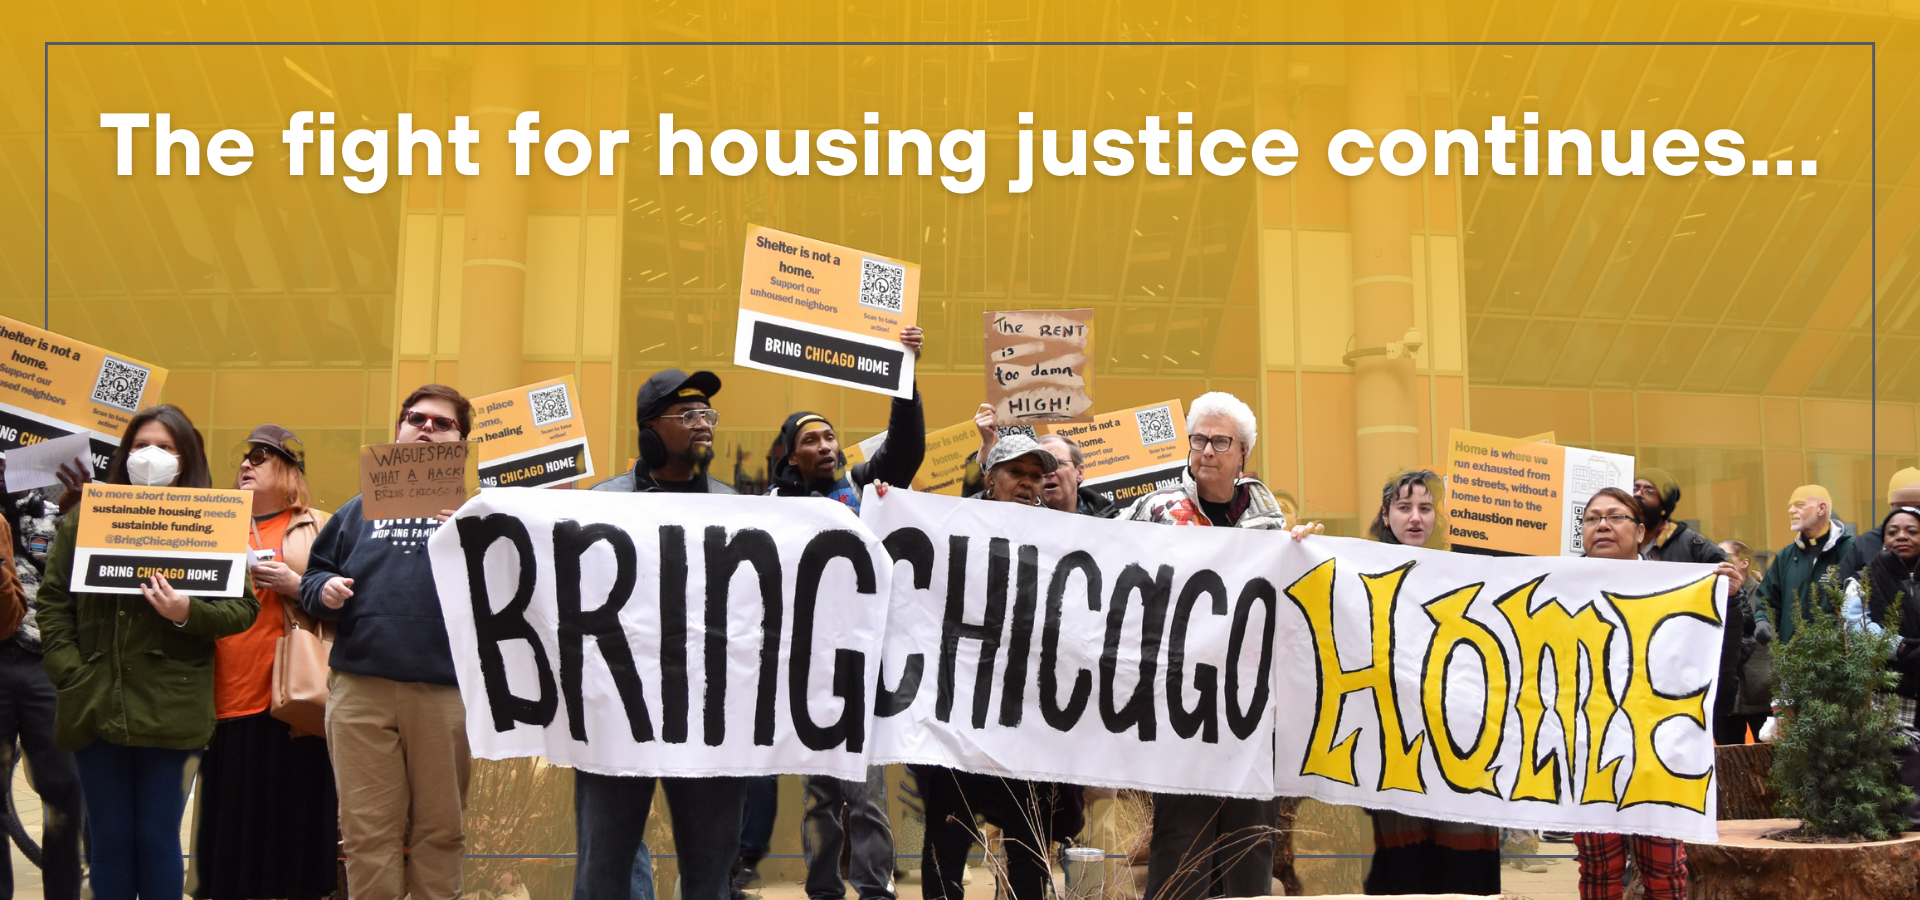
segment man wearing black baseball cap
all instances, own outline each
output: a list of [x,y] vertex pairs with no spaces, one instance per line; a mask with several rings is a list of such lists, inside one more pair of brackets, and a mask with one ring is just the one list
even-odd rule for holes
[[713,457],[713,434],[720,415],[710,404],[721,388],[720,378],[708,370],[688,374],[677,369],[666,369],[650,377],[637,394],[636,419],[639,429],[639,454],[632,471],[595,486],[593,490],[631,492],[658,491],[688,493],[734,494],[736,489],[706,474]]
[[[668,369],[651,376],[638,392],[636,407],[640,454],[632,470],[593,487],[595,491],[736,494],[734,488],[706,474],[713,455],[713,431],[719,415],[710,405],[722,384],[713,372]],[[575,770],[575,809],[578,846],[575,897],[626,898],[631,894],[632,875],[643,848],[643,835],[654,795],[656,778],[613,776]],[[746,780],[738,777],[657,778],[667,797],[685,900],[727,900],[730,895],[730,873],[740,842],[740,820]]]

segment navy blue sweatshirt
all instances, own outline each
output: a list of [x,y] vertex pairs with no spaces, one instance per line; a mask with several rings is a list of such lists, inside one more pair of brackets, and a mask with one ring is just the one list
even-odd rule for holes
[[[397,681],[450,685],[457,683],[447,634],[425,543],[441,525],[436,519],[364,520],[357,495],[338,510],[317,536],[301,586],[300,606],[311,615],[340,623],[330,659],[332,669]],[[320,602],[323,586],[335,576],[353,579],[353,594],[340,609],[330,609]]]

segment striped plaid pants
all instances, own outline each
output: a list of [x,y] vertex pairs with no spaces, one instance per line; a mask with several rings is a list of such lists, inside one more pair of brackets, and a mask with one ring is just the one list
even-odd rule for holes
[[1683,900],[1688,895],[1685,845],[1679,840],[1632,835],[1593,833],[1576,833],[1574,837],[1580,870],[1579,893],[1581,900],[1621,900],[1624,893],[1627,854],[1631,853],[1643,887],[1645,900]]

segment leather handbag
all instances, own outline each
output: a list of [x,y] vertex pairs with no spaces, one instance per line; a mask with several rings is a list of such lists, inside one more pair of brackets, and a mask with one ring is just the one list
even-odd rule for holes
[[289,602],[283,601],[284,633],[277,639],[272,678],[270,715],[291,725],[296,736],[325,734],[325,715],[329,692],[328,686],[329,660],[333,638],[326,625],[294,610]]

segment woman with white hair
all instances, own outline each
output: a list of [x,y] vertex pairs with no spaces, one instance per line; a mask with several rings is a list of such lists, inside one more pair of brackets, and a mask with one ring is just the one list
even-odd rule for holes
[[[1212,893],[1216,882],[1226,898],[1271,895],[1276,840],[1291,841],[1278,827],[1280,800],[1233,799],[1157,792],[1154,807],[1145,896],[1154,900],[1197,900]],[[1209,392],[1194,400],[1188,412],[1189,460],[1179,485],[1141,496],[1121,518],[1172,525],[1288,530],[1288,522],[1271,490],[1244,470],[1258,435],[1253,410],[1229,393]],[[1318,525],[1298,525],[1291,529],[1295,540],[1320,529]]]

